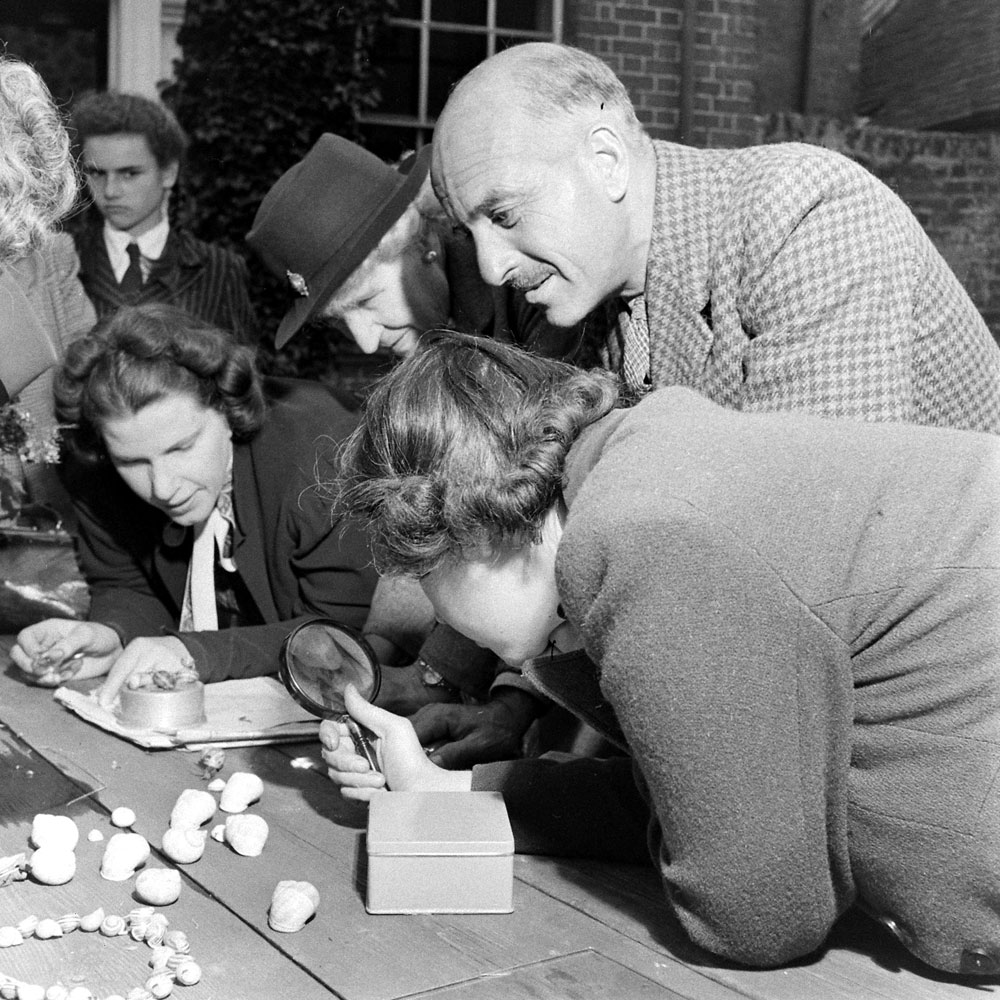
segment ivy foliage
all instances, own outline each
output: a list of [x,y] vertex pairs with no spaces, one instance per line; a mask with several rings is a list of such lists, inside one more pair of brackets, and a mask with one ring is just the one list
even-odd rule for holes
[[[393,6],[393,0],[351,0],[342,4],[323,0],[187,0],[183,23],[177,35],[184,57],[175,63],[175,81],[162,92],[191,139],[177,200],[177,220],[201,238],[230,246],[245,256],[251,271],[251,293],[265,335],[262,342],[264,367],[287,374],[322,375],[338,365],[331,353],[329,335],[319,330],[303,331],[275,358],[270,335],[290,301],[286,285],[273,279],[243,241],[263,197],[280,175],[303,156],[323,132],[333,132],[361,142],[357,116],[378,106],[380,74],[371,56]],[[334,342],[338,355],[344,351],[344,339]]]

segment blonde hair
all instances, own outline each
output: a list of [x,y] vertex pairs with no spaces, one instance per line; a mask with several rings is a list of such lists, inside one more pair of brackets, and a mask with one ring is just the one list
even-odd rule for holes
[[20,61],[0,56],[0,267],[4,267],[28,254],[42,244],[57,223],[73,206],[78,188],[78,180],[71,153],[69,138],[59,113],[44,82],[33,68]]

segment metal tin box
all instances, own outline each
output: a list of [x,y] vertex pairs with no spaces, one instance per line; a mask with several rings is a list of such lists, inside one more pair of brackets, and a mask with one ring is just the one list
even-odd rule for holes
[[513,911],[513,837],[503,798],[499,792],[391,792],[373,797],[370,806],[367,838],[368,868],[366,909],[371,913],[508,913]]

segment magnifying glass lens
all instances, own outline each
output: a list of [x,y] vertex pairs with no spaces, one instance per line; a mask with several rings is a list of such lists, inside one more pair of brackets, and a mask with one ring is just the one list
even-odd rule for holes
[[379,770],[372,743],[375,735],[349,717],[346,711],[344,692],[347,684],[353,684],[366,700],[373,701],[380,687],[381,675],[377,659],[369,646],[357,632],[332,620],[317,619],[301,624],[287,636],[282,649],[279,675],[286,688],[295,700],[313,714],[321,718],[338,719],[346,723],[356,748],[374,770]]
[[377,660],[365,641],[346,627],[326,620],[316,620],[302,624],[287,637],[282,656],[282,679],[297,700],[316,715],[332,718],[345,712],[344,691],[347,684],[353,684],[364,698],[371,701],[378,692],[380,676]]

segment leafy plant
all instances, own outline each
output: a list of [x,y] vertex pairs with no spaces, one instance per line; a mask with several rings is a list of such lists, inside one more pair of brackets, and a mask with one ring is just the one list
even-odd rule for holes
[[[243,242],[262,198],[280,175],[307,152],[322,133],[333,132],[359,142],[358,115],[378,105],[380,74],[372,62],[372,52],[394,4],[391,0],[356,0],[337,4],[326,0],[187,0],[183,24],[177,36],[184,56],[176,65],[176,82],[164,90],[163,99],[174,109],[191,140],[178,198],[177,219],[202,238],[228,245],[246,255],[251,272],[251,293],[266,335],[273,330],[290,302],[286,286],[273,279]],[[268,335],[264,337],[264,361],[272,371],[310,376],[325,373],[337,365],[328,334],[304,331],[276,358]],[[343,351],[343,337],[334,344]]]

